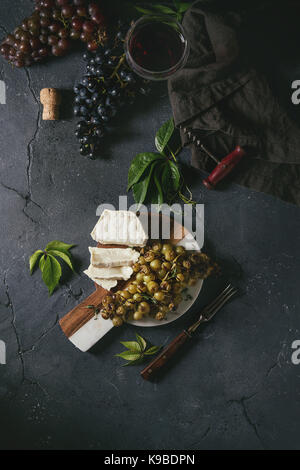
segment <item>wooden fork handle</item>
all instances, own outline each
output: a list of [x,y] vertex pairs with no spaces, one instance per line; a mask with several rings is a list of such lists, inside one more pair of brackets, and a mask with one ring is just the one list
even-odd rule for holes
[[154,360],[141,371],[141,375],[145,380],[149,380],[153,379],[157,372],[161,370],[168,362],[170,358],[174,356],[179,349],[185,344],[187,340],[191,338],[191,335],[185,330],[177,336]]

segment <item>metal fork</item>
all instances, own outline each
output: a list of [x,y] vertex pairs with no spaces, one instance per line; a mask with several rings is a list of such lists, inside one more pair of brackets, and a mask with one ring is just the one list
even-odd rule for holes
[[236,288],[229,284],[213,301],[202,310],[198,320],[187,329],[178,335],[146,368],[142,370],[141,374],[144,379],[149,380],[153,379],[157,372],[160,371],[188,339],[192,338],[193,333],[196,331],[201,324],[210,321],[214,316],[238,291]]

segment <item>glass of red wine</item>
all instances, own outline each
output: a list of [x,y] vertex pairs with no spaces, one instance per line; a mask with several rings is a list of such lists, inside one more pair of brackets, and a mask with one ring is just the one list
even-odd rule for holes
[[125,42],[125,49],[127,61],[129,65],[136,73],[144,78],[152,80],[165,80],[182,68],[186,63],[189,53],[189,45],[182,25],[172,18],[164,16],[144,16],[134,23],[127,34]]

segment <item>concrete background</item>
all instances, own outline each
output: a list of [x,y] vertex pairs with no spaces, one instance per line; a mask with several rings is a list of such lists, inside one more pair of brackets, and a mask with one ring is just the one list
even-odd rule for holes
[[[146,329],[129,326],[112,331],[91,352],[84,354],[75,349],[59,329],[58,320],[93,290],[93,285],[81,272],[89,263],[90,232],[96,221],[96,207],[105,201],[117,205],[119,195],[125,195],[127,172],[132,158],[140,151],[154,150],[154,133],[171,114],[165,83],[156,86],[152,96],[123,112],[116,121],[116,127],[105,143],[101,160],[90,161],[80,156],[73,132],[76,120],[72,118],[71,89],[83,72],[81,53],[79,49],[65,58],[53,60],[26,70],[15,70],[1,58],[0,63],[0,79],[6,82],[7,104],[0,106],[0,277],[0,339],[7,343],[7,365],[0,365],[0,448],[69,449],[299,449],[300,413],[299,377],[300,367],[291,364],[292,341],[300,339],[299,273],[300,263],[300,208],[231,184],[220,192],[206,192],[201,183],[201,175],[196,173],[191,181],[194,198],[205,205],[206,247],[219,260],[224,272],[223,278],[208,281],[193,309],[177,322],[163,327]],[[156,345],[166,344],[196,317],[200,307],[213,297],[227,279],[234,281],[244,294],[227,306],[213,321],[200,331],[192,344],[158,384],[145,382],[138,376],[142,366],[122,367],[122,360],[113,356],[123,349],[118,341],[133,339],[136,331]],[[65,274],[62,286],[50,299],[38,271],[31,278],[28,267],[28,256],[55,238],[78,246],[73,250],[79,275]],[[38,96],[42,87],[56,87],[64,91],[63,119],[57,122],[42,122]],[[13,29],[32,9],[32,0],[2,0],[0,4],[0,37]]]

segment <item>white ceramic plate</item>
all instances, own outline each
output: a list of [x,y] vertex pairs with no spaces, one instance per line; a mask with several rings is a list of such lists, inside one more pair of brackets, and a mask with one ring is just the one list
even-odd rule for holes
[[[179,305],[176,311],[168,313],[167,318],[161,321],[156,320],[150,317],[146,317],[144,320],[138,321],[128,321],[128,323],[136,326],[145,327],[154,327],[159,326],[170,323],[176,320],[188,311],[194,303],[198,297],[203,285],[203,280],[199,279],[195,286],[189,287],[186,294],[190,297],[188,300],[183,300]],[[187,249],[199,250],[199,246],[195,239],[194,239],[191,234],[189,234],[177,244],[183,246]]]

